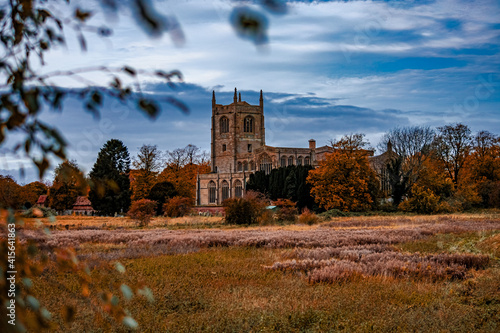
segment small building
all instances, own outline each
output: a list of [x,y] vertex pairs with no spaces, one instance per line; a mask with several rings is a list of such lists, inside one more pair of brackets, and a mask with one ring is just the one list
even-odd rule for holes
[[40,195],[36,203],[36,205],[43,207],[47,207],[48,203],[48,199],[47,201],[48,196],[46,195]]
[[85,196],[78,196],[73,206],[73,213],[77,215],[90,215],[94,213],[94,209],[92,207],[90,200]]

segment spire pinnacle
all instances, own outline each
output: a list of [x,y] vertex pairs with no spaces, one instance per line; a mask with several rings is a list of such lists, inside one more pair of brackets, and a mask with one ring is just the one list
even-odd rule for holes
[[234,103],[237,103],[237,89],[235,86],[234,97]]
[[215,106],[216,103],[215,92],[213,89],[212,104],[212,106]]
[[241,92],[240,92],[238,97],[239,97],[238,101],[241,102]]

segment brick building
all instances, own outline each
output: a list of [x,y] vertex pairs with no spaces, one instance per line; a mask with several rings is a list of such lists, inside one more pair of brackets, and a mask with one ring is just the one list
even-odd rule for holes
[[316,147],[316,143],[314,139],[309,140],[308,148],[271,147],[265,144],[265,131],[263,95],[260,91],[259,105],[252,105],[242,100],[235,87],[233,103],[226,105],[216,103],[215,91],[212,100],[211,135],[211,173],[197,176],[196,205],[201,206],[219,206],[226,198],[240,197],[244,194],[249,175],[257,171],[264,170],[267,174],[274,168],[282,167],[290,165],[317,165],[319,161],[325,158],[325,154],[334,151],[331,146]]

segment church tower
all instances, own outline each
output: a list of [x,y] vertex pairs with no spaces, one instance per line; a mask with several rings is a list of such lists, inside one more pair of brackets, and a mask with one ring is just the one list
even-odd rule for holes
[[238,94],[236,87],[233,98],[233,103],[227,105],[217,104],[215,94],[213,90],[212,103],[211,149],[211,164],[212,172],[226,173],[255,170],[252,152],[256,149],[265,145],[264,111],[262,89],[260,93],[259,105],[253,105],[241,100],[241,93]]

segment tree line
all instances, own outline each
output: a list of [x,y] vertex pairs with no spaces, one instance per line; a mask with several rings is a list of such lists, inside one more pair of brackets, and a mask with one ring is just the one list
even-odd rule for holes
[[78,196],[88,196],[94,208],[98,214],[107,215],[123,214],[128,211],[133,201],[147,199],[156,202],[155,212],[159,215],[163,213],[163,205],[170,199],[176,197],[181,198],[193,205],[195,197],[195,183],[197,174],[209,172],[208,154],[197,147],[191,144],[183,148],[178,148],[172,151],[163,152],[158,149],[156,145],[143,145],[136,156],[131,158],[127,148],[122,141],[115,139],[108,140],[99,152],[96,161],[88,175],[84,175],[75,161],[64,161],[56,167],[52,184],[45,184],[41,182],[35,182],[22,186],[18,185],[11,176],[0,176],[0,206],[16,208],[29,208],[36,203],[40,195],[48,195],[46,205],[58,211],[71,210]]

